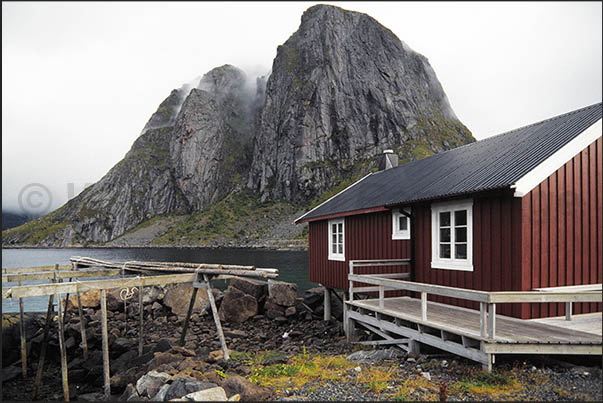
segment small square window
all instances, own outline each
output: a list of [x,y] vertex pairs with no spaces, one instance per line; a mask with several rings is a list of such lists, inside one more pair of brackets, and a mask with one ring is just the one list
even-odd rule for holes
[[432,205],[432,259],[431,268],[456,270],[473,271],[472,256],[472,200],[459,201],[440,203]]
[[411,235],[411,225],[410,218],[407,216],[410,215],[410,208],[406,208],[402,211],[398,209],[392,211],[392,240],[406,240],[410,239]]
[[344,231],[345,229],[344,222],[343,218],[338,220],[333,220],[329,221],[329,236],[328,259],[331,260],[345,261],[345,244],[344,246],[345,235]]

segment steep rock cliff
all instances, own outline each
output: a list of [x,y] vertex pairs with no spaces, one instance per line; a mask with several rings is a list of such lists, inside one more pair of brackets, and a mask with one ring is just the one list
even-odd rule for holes
[[411,144],[420,145],[434,153],[473,141],[470,133],[453,112],[442,88],[426,58],[412,50],[390,31],[368,15],[344,10],[333,6],[319,5],[310,8],[303,14],[300,27],[278,50],[266,88],[266,98],[260,121],[248,186],[261,192],[263,199],[307,200],[327,190],[340,179],[343,173],[359,161],[378,154],[385,148],[399,149],[402,159],[413,159]]

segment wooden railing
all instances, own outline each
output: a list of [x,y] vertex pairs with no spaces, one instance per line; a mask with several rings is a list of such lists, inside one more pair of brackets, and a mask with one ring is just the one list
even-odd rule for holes
[[[405,266],[410,265],[410,259],[383,259],[379,260],[349,260],[349,276],[357,275],[354,272],[354,268],[365,267],[401,266]],[[379,292],[381,297],[384,297],[384,292],[388,290],[396,290],[396,288],[384,287],[385,286],[371,287],[354,287],[352,279],[349,282],[349,300],[353,301],[354,297],[354,293]],[[397,279],[410,278],[410,272],[406,272],[404,273],[395,273],[375,274],[371,274],[372,277],[394,279],[399,278]]]
[[[379,308],[384,310],[384,290],[396,290],[416,292],[421,293],[421,321],[427,321],[427,298],[428,294],[480,302],[480,333],[481,337],[494,340],[496,336],[496,304],[505,303],[544,303],[563,302],[569,304],[571,312],[571,304],[575,302],[603,302],[602,292],[596,290],[601,288],[601,284],[594,284],[594,291],[591,287],[584,290],[549,290],[545,292],[539,291],[502,291],[490,292],[421,283],[385,278],[381,275],[366,275],[350,274],[348,278],[350,282],[350,301],[353,301],[353,291],[365,290],[369,288],[373,291],[379,291]],[[359,282],[376,286],[376,287],[353,288],[353,282]],[[352,270],[352,262],[350,262],[350,270]]]

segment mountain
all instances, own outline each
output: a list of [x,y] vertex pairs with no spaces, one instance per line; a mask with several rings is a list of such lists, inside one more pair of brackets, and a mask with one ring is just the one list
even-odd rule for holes
[[17,213],[9,211],[4,211],[3,209],[2,214],[2,230],[3,230],[19,226],[33,219],[38,218],[27,214]]
[[142,232],[146,242],[195,245],[223,244],[234,239],[238,245],[273,237],[295,237],[300,230],[291,231],[283,222],[289,223],[294,215],[376,167],[377,159],[383,149],[393,148],[403,161],[413,160],[474,141],[469,131],[457,118],[428,60],[408,47],[390,31],[368,15],[325,5],[310,7],[303,15],[299,29],[278,49],[269,76],[253,80],[231,64],[218,67],[205,74],[196,85],[185,85],[171,92],[151,117],[126,156],[101,179],[55,212],[17,228],[3,232],[3,245],[26,244],[61,246],[77,244],[129,244],[140,242]]

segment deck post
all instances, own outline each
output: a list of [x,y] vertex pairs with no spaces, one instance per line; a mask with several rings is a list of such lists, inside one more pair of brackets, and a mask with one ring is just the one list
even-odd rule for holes
[[110,382],[110,373],[109,354],[108,331],[107,317],[106,296],[106,290],[102,288],[101,293],[101,312],[102,316],[101,321],[102,328],[101,330],[102,346],[103,366],[104,388],[104,395],[106,399],[109,399],[111,395]]
[[324,310],[323,316],[323,320],[325,321],[329,321],[331,317],[331,296],[330,289],[325,286],[323,286],[324,306],[323,312]]
[[204,281],[206,286],[207,293],[216,326],[217,331],[221,344],[223,351],[224,359],[226,362],[229,358],[228,350],[222,328],[217,309],[213,295],[209,279],[207,274],[203,274]]
[[421,292],[421,316],[423,321],[427,321],[427,293],[425,292]]
[[[20,333],[20,338],[22,373],[23,378],[27,378],[27,344],[25,331],[24,318],[23,298],[19,298],[19,305],[20,321],[19,325]],[[23,283],[19,280],[18,284],[20,287]]]
[[[36,375],[33,395],[31,400],[38,400],[41,381],[47,348],[49,333],[52,320],[53,306],[54,299],[54,295],[50,295],[49,298],[45,325],[44,329],[44,333],[38,365]],[[57,271],[58,269],[58,263],[57,266]]]
[[62,319],[62,302],[59,294],[56,295],[58,314],[58,329],[59,343],[61,359],[61,369],[63,392],[65,402],[70,400],[69,392],[68,379],[68,375],[67,360],[65,343],[64,336],[64,325]]
[[139,290],[139,319],[140,323],[139,330],[139,335],[138,356],[142,356],[143,352],[143,329],[144,331],[143,323],[144,325],[143,318],[144,309],[143,304],[143,292],[144,280],[141,279],[141,284]]
[[420,346],[419,342],[413,339],[409,339],[408,345],[410,353],[418,356],[420,353]]
[[379,305],[380,309],[384,309],[384,285],[379,285]]
[[565,305],[565,320],[567,321],[571,321],[572,319],[572,302],[566,302]]
[[486,337],[487,333],[487,306],[485,302],[481,302],[480,305],[480,336],[484,338]]
[[192,295],[190,301],[189,306],[186,317],[184,322],[180,340],[180,345],[183,346],[185,345],[185,339],[190,319],[194,306],[198,290],[199,289],[195,287],[194,286]]
[[[353,290],[353,282],[351,279],[349,282],[349,301],[352,302],[353,300],[354,293]],[[354,274],[354,262],[355,261],[351,260],[349,262],[349,274],[352,275]]]
[[495,330],[496,322],[496,304],[494,303],[488,303],[488,335],[489,339],[493,339],[495,338],[495,334],[496,328]]

